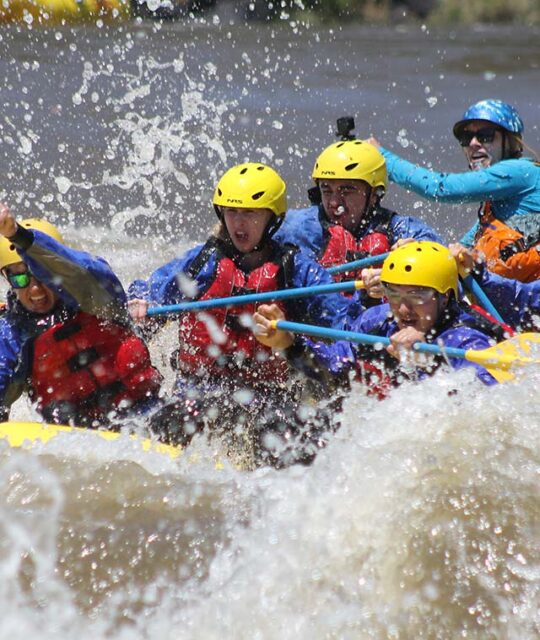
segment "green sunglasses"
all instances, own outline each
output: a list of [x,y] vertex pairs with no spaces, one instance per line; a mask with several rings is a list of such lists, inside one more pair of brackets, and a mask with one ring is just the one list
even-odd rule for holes
[[28,287],[30,283],[33,276],[31,272],[27,271],[20,273],[11,273],[7,270],[5,274],[8,281],[12,288],[17,289],[22,289]]

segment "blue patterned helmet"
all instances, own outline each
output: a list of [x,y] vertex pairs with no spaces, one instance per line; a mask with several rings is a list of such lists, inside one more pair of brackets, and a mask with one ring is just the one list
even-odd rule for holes
[[520,138],[524,130],[524,124],[516,109],[510,104],[494,99],[487,99],[476,103],[468,108],[463,115],[462,119],[455,124],[453,128],[453,134],[457,137],[466,124],[473,120],[484,120],[497,125],[509,132],[514,134]]

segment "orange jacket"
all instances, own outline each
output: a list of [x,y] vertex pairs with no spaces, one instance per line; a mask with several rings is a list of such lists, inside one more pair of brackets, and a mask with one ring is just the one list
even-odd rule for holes
[[522,282],[531,282],[540,278],[540,237],[533,241],[524,237],[522,233],[493,217],[489,202],[484,205],[481,215],[478,232],[475,238],[474,248],[482,252],[485,256],[488,269],[504,277],[518,280]]

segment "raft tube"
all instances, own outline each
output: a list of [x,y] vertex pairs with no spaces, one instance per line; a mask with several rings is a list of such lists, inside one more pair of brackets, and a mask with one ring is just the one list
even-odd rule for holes
[[[0,440],[6,440],[11,447],[30,449],[37,443],[45,443],[62,434],[88,434],[94,437],[108,441],[113,441],[124,436],[120,433],[102,430],[88,429],[78,427],[54,425],[34,422],[2,422],[0,426]],[[166,455],[172,459],[178,458],[182,452],[182,448],[163,444],[149,439],[131,435],[130,438],[139,443],[144,452],[155,452]]]

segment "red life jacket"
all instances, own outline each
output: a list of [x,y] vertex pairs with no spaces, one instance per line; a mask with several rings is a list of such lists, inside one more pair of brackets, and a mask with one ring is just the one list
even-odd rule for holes
[[360,383],[365,387],[367,396],[375,396],[378,400],[384,400],[389,394],[392,389],[395,385],[391,375],[387,371],[382,363],[375,361],[371,362],[367,359],[357,360],[355,367],[355,380]]
[[[373,255],[378,255],[386,253],[390,250],[390,242],[386,234],[376,230],[366,235],[357,241],[351,232],[340,225],[327,223],[323,223],[323,231],[324,243],[319,253],[318,261],[323,267],[328,268],[364,258]],[[334,281],[345,281],[360,278],[361,270],[333,273]]]
[[[325,268],[329,268],[347,263],[353,260],[357,249],[357,242],[353,235],[346,229],[340,225],[334,224],[323,224],[323,236],[324,242],[318,256],[318,262]],[[354,272],[341,272],[333,275],[335,281],[345,281],[355,278]]]
[[374,256],[384,254],[390,252],[390,242],[388,236],[381,231],[376,230],[368,234],[358,241],[357,248],[358,253],[366,256]]
[[37,403],[38,410],[49,420],[54,422],[55,408],[62,406],[63,417],[68,406],[70,418],[87,420],[105,418],[110,411],[120,408],[127,408],[135,403],[158,393],[161,382],[161,375],[151,364],[149,352],[143,341],[127,328],[109,321],[105,321],[84,312],[80,312],[71,319],[57,323],[34,339],[33,348],[30,397]]
[[[271,349],[259,343],[247,325],[258,304],[253,303],[229,308],[216,308],[202,312],[182,314],[179,324],[179,344],[178,359],[179,369],[187,374],[219,376],[233,376],[252,385],[270,380],[277,383],[284,382],[288,377],[288,366],[285,359],[273,353]],[[213,278],[203,293],[196,299],[203,300],[252,293],[273,291],[286,287],[283,262],[288,259],[286,255],[274,262],[270,261],[246,274],[235,263],[212,244],[206,245],[212,250],[206,253],[207,258],[212,252],[217,251],[217,263]],[[197,274],[191,268],[188,273],[193,277]],[[204,247],[200,255],[205,253]]]
[[474,242],[474,248],[482,252],[485,256],[488,269],[504,277],[518,280],[522,282],[532,282],[540,278],[540,234],[535,238],[525,238],[521,232],[507,225],[493,216],[491,205],[489,201],[482,205],[479,211],[479,227]]

